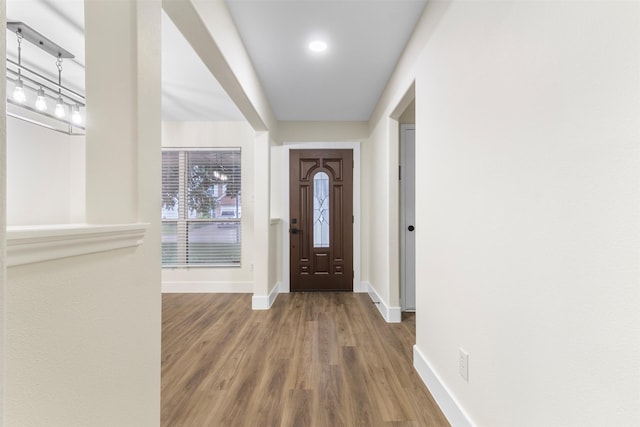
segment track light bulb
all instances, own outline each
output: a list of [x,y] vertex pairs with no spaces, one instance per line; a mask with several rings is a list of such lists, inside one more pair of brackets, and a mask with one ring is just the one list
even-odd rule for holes
[[73,123],[78,125],[82,123],[82,117],[79,111],[79,106],[76,104],[71,107],[71,119]]
[[42,87],[37,91],[37,96],[35,105],[37,110],[42,111],[46,111],[48,107],[47,106],[44,89],[43,90]]
[[59,97],[55,107],[55,111],[54,113],[56,117],[60,118],[64,118],[66,114],[64,105],[63,101],[61,97]]
[[19,78],[16,82],[13,94],[13,100],[19,103],[24,103],[26,100],[26,95],[24,91],[23,83]]

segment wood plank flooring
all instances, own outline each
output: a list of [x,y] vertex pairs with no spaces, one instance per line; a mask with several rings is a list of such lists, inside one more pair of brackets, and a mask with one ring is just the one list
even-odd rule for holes
[[163,294],[162,367],[162,426],[263,426],[267,427],[414,426],[449,426],[412,366],[412,346],[415,340],[415,320],[413,315],[406,315],[401,324],[386,324],[366,294],[342,293],[293,293],[280,295],[269,311],[251,311],[251,294]]

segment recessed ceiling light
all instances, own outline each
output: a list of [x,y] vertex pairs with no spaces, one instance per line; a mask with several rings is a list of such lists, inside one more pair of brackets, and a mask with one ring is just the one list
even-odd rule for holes
[[311,51],[316,52],[322,52],[326,50],[328,46],[326,42],[318,40],[314,41],[312,41],[308,46]]

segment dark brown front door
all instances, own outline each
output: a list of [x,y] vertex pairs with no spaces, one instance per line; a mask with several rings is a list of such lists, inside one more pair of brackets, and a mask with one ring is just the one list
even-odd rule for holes
[[353,150],[290,150],[290,275],[291,291],[353,291]]

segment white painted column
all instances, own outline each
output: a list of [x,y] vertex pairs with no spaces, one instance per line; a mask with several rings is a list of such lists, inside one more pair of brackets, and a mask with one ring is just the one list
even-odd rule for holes
[[149,224],[144,243],[138,250],[140,255],[145,261],[145,265],[138,269],[136,282],[145,288],[140,295],[144,311],[143,328],[148,331],[151,350],[150,354],[155,357],[147,362],[151,367],[148,371],[147,380],[149,395],[145,397],[150,407],[148,425],[160,425],[161,355],[161,316],[162,300],[161,285],[162,279],[161,252],[162,248],[161,237],[162,224],[160,208],[161,204],[161,167],[162,163],[161,144],[161,10],[161,0],[137,0],[137,72],[135,76],[137,80],[136,112],[137,116],[137,202],[138,212],[137,221]]
[[[118,406],[117,399],[112,399],[114,419],[121,416],[138,425],[160,425],[161,291],[161,222],[160,217],[161,195],[161,0],[120,0],[85,1],[86,80],[87,108],[86,163],[86,217],[88,223],[102,224],[143,222],[148,225],[143,244],[132,253],[120,257],[121,271],[113,272],[119,275],[126,270],[128,276],[109,291],[108,298],[122,303],[119,316],[133,323],[130,332],[124,334],[117,358],[127,351],[131,353],[124,371],[138,365],[135,382],[137,396],[135,408]],[[115,387],[127,387],[126,383],[134,380],[122,377],[113,379]],[[121,398],[130,400],[123,391]],[[137,338],[139,345],[131,345]]]
[[85,1],[86,79],[87,116],[86,151],[86,217],[88,223],[128,223],[137,221],[138,188],[131,183],[137,182],[138,138],[138,121],[138,43],[136,29],[136,0],[120,1]]
[[149,222],[161,227],[159,203],[161,199],[161,89],[161,18],[161,0],[144,0],[137,3],[138,22],[137,41],[138,45],[136,78],[137,82],[137,136],[138,150],[137,154],[138,184],[138,220],[145,222]]
[[257,132],[254,155],[254,241],[254,293],[252,305],[254,309],[268,309],[271,302],[269,298],[270,289],[269,276],[269,258],[270,202],[270,144],[268,132]]
[[[145,243],[141,249],[153,268],[140,269],[141,280],[156,287],[153,303],[156,311],[154,320],[161,319],[161,234],[162,224],[160,211],[161,201],[161,167],[162,163],[161,140],[161,0],[137,0],[137,42],[138,46],[137,59],[137,106],[137,200],[138,212],[137,221],[149,224],[145,238]],[[160,354],[160,332],[158,328],[157,335],[158,354]]]

